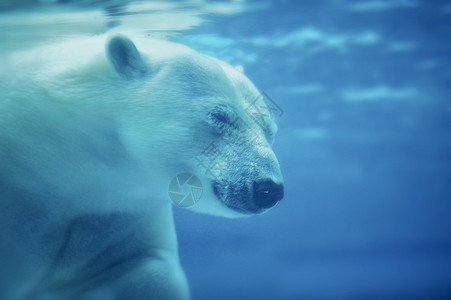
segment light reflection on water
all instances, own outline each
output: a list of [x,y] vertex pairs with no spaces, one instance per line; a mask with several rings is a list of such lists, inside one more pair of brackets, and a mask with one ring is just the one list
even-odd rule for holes
[[261,7],[263,5],[248,5],[242,1],[220,2],[198,1],[173,2],[169,1],[85,1],[59,4],[54,1],[36,1],[32,4],[24,1],[22,6],[15,2],[0,5],[0,36],[2,43],[2,48],[25,47],[44,40],[53,40],[73,36],[88,34],[99,34],[113,29],[145,34],[153,37],[162,38],[180,34],[184,31],[189,30],[201,25],[205,21],[202,16],[209,15],[228,15],[241,13],[252,8]]

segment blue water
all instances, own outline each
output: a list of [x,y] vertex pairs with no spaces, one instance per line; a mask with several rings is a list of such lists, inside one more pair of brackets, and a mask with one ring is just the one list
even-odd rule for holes
[[181,257],[192,286],[194,298],[203,299],[329,299],[345,298],[423,299],[451,299],[451,1],[323,1],[293,1],[266,1],[266,7],[235,15],[205,17],[211,21],[190,31],[180,38],[196,48],[206,51],[232,63],[241,64],[250,78],[285,110],[279,121],[279,131],[275,146],[285,178],[286,196],[279,206],[267,214],[244,220],[226,220],[177,212]]
[[[18,9],[4,3],[0,23],[1,36],[10,38],[19,32],[25,39],[19,45],[25,47],[36,39],[54,39],[61,35],[94,34],[121,23],[133,29],[179,42],[243,68],[248,77],[285,111],[279,119],[279,131],[274,148],[280,161],[285,180],[286,195],[283,201],[267,214],[244,219],[224,219],[197,214],[175,208],[181,261],[190,283],[193,299],[451,299],[451,1],[435,0],[348,1],[274,0],[269,1],[159,1],[157,10],[138,6],[149,2],[130,1],[105,12],[108,1],[84,1],[84,5],[58,4],[53,1],[27,1],[17,2]],[[17,25],[13,17],[21,10],[32,11],[35,16],[49,13],[48,6],[62,6],[71,17],[53,27],[50,18]],[[14,47],[4,42],[3,47]]]

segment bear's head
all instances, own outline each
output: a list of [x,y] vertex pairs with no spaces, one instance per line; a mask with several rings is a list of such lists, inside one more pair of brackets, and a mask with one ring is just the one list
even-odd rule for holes
[[139,99],[135,100],[133,112],[140,122],[125,126],[130,129],[126,135],[136,149],[137,157],[148,162],[152,170],[164,184],[165,193],[171,179],[179,173],[191,174],[199,179],[203,188],[202,195],[197,203],[189,207],[194,211],[223,216],[234,217],[264,212],[275,205],[283,196],[283,182],[278,161],[272,149],[277,127],[262,94],[255,87],[240,71],[223,62],[208,56],[200,54],[184,46],[163,41],[147,40],[138,44],[139,51],[132,41],[124,37],[114,37],[107,44],[107,57],[117,76],[117,85],[122,86],[127,85]]

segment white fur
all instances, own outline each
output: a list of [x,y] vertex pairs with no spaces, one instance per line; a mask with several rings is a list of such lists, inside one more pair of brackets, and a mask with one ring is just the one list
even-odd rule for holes
[[[178,261],[177,244],[170,202],[166,194],[169,180],[180,172],[191,172],[199,176],[204,186],[204,196],[193,209],[201,212],[232,217],[242,215],[230,209],[216,199],[210,187],[210,180],[192,159],[212,141],[205,124],[206,113],[215,103],[227,103],[252,125],[259,136],[253,142],[251,154],[243,159],[255,161],[248,166],[258,165],[259,160],[268,161],[260,172],[281,182],[277,161],[270,148],[271,141],[263,134],[263,129],[253,123],[243,109],[258,90],[238,71],[224,63],[198,53],[184,46],[163,41],[133,38],[147,72],[142,78],[125,78],[116,72],[104,51],[110,37],[100,36],[68,40],[61,43],[41,46],[25,52],[12,54],[0,68],[0,242],[0,299],[97,299],[189,299],[186,279]],[[266,130],[274,134],[275,124],[268,122]],[[245,137],[240,143],[252,142]]]

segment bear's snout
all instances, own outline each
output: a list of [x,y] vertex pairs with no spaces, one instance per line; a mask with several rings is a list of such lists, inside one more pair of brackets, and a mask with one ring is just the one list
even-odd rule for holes
[[219,200],[229,208],[242,214],[252,214],[261,213],[269,209],[284,197],[284,188],[283,183],[279,183],[269,178],[254,180],[255,181],[241,181],[237,182],[223,181],[212,181],[212,187],[213,191],[218,200]]
[[277,183],[270,179],[265,180],[259,181],[254,182],[253,187],[253,202],[257,207],[265,209],[273,207],[275,204],[283,198],[284,192],[283,183]]

